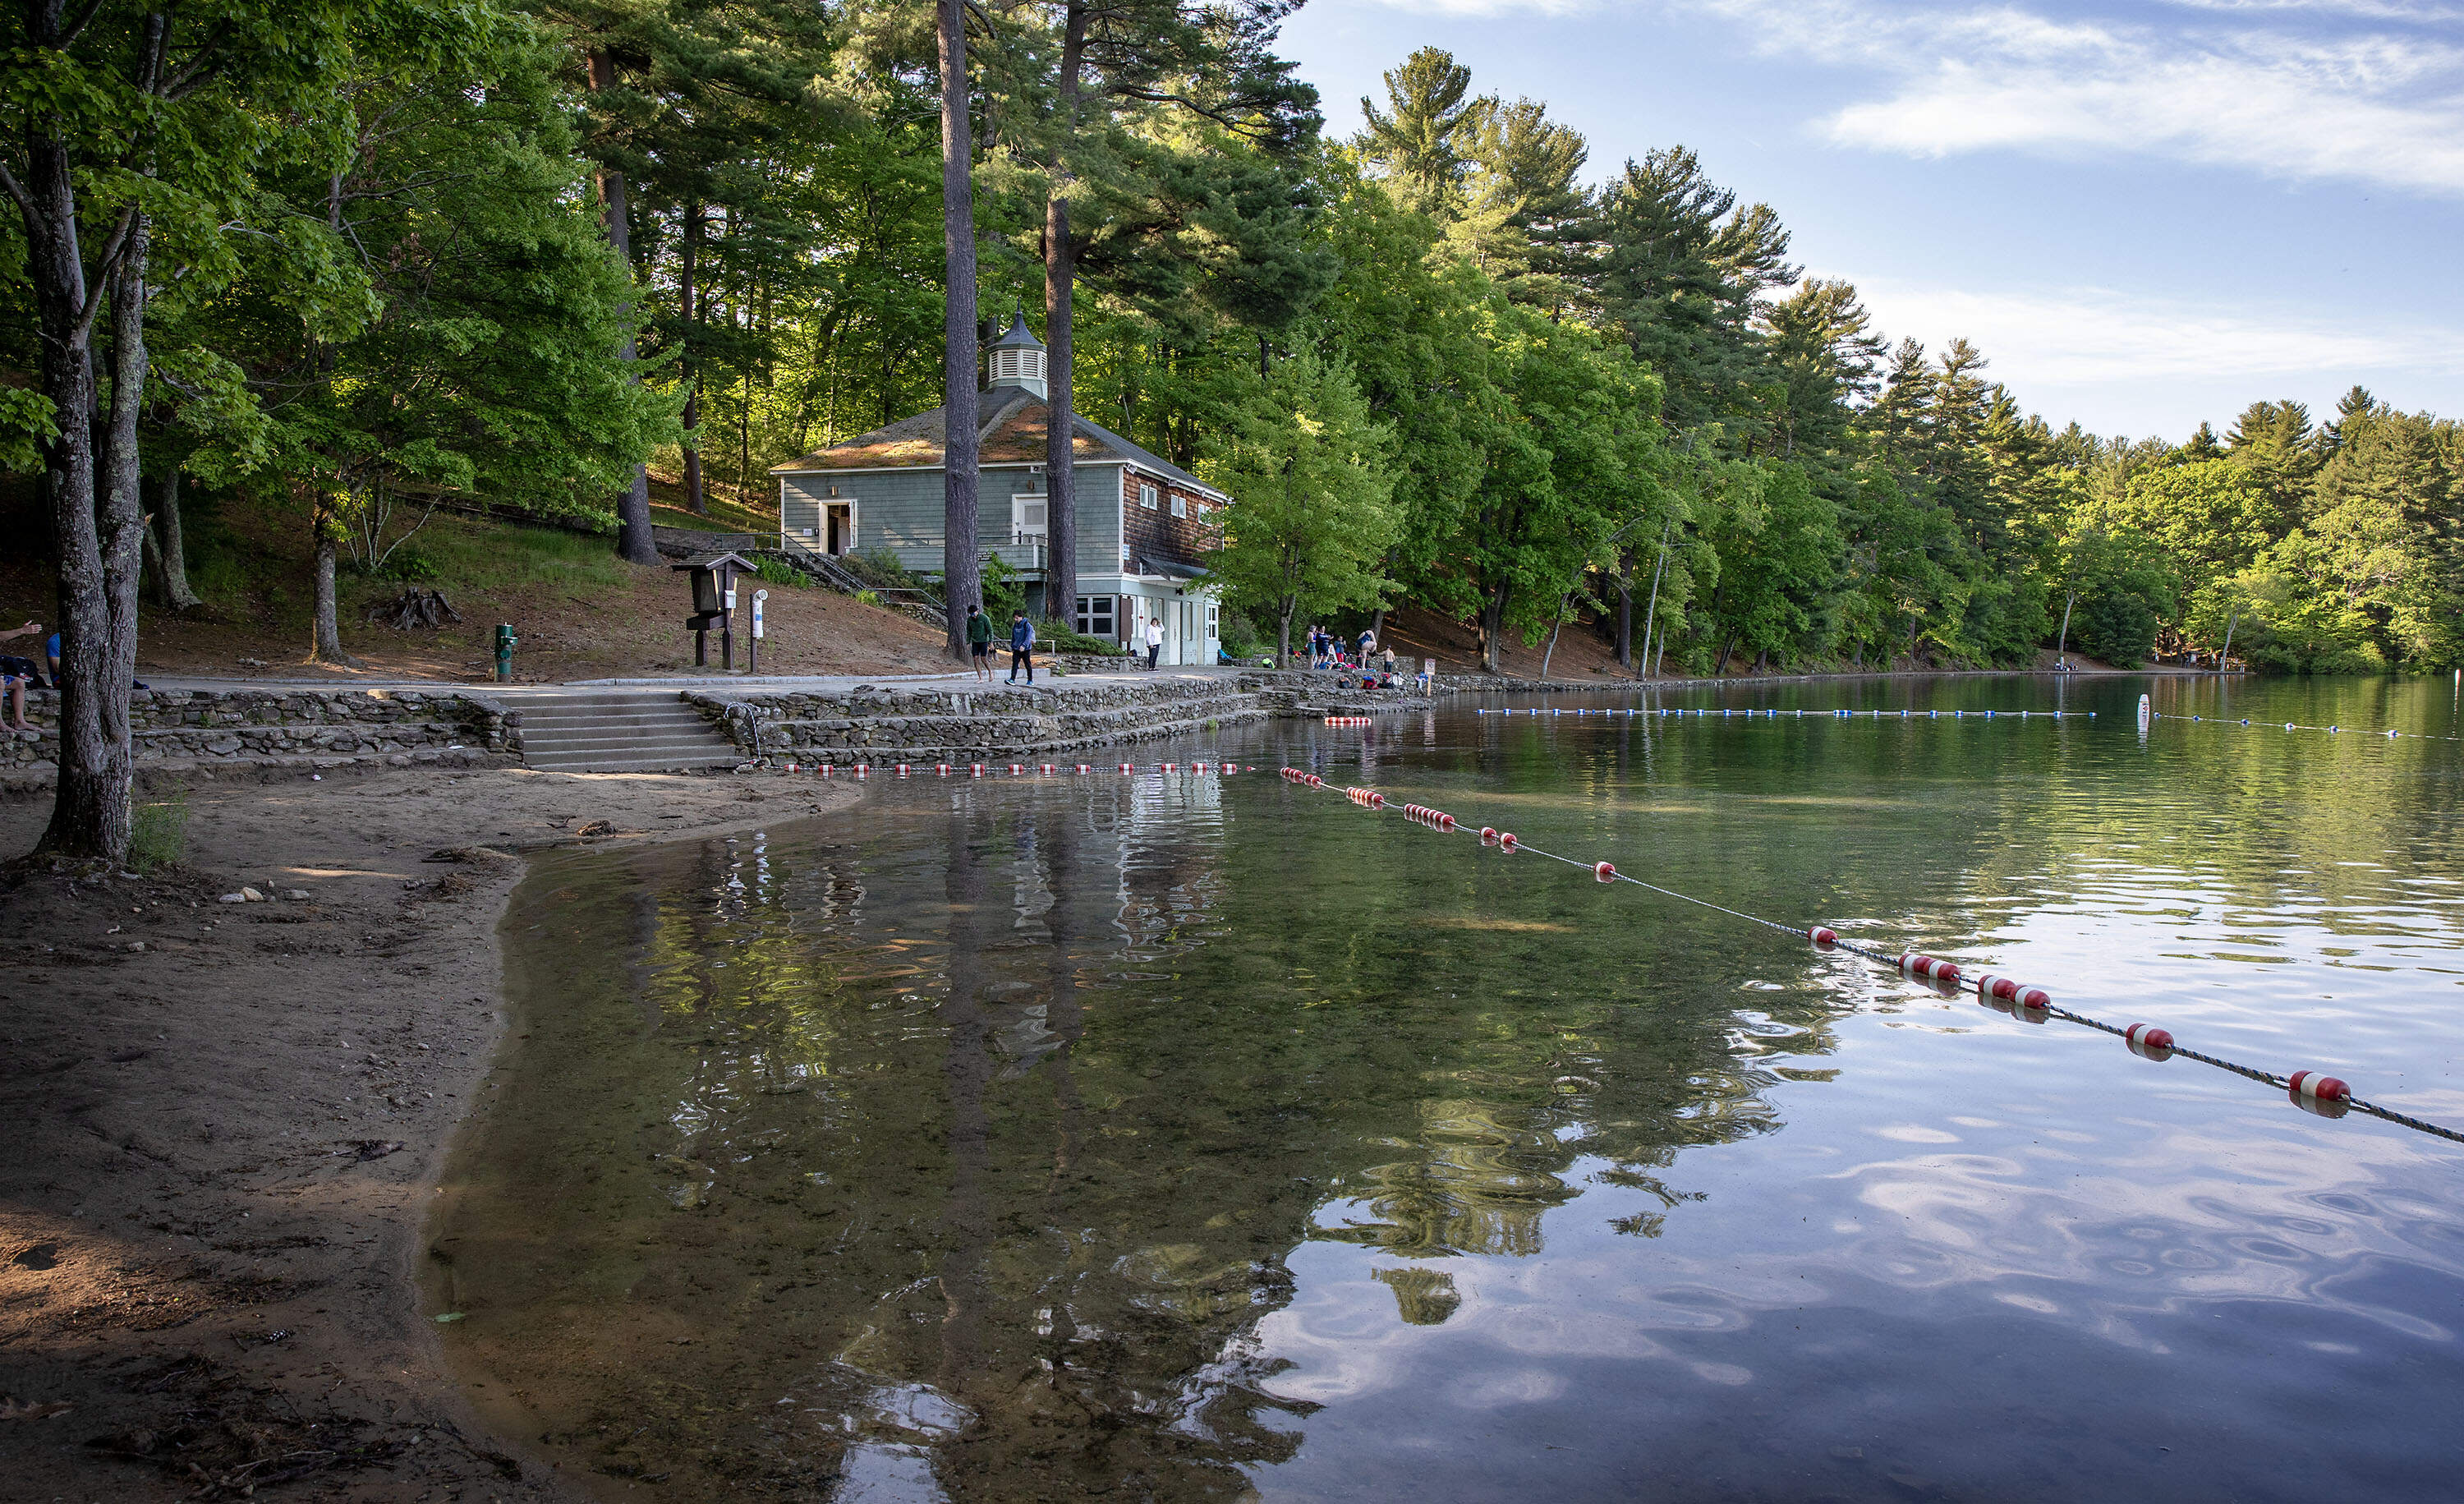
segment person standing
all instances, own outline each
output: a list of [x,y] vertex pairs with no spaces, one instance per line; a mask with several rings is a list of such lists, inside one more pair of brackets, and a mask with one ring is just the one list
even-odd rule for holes
[[1010,628],[1011,661],[1009,682],[1016,684],[1023,668],[1026,682],[1031,686],[1033,682],[1032,652],[1035,641],[1035,628],[1023,609],[1014,612]]
[[966,626],[972,664],[979,678],[987,682],[990,678],[990,654],[993,636],[992,622],[979,605],[970,607]]
[[1161,618],[1159,614],[1149,619],[1145,635],[1147,650],[1147,667],[1150,672],[1158,666],[1160,651],[1164,640],[1164,630]]
[[1364,629],[1358,639],[1358,667],[1364,670],[1368,668],[1371,662],[1375,643],[1375,630]]

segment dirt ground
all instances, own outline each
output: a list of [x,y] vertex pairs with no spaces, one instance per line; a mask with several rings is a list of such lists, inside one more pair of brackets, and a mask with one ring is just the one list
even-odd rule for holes
[[[464,621],[439,630],[400,631],[345,618],[342,640],[365,667],[308,664],[305,634],[251,611],[190,621],[147,609],[141,612],[139,674],[223,678],[331,676],[338,680],[412,677],[482,682],[490,677],[494,626],[509,622],[521,639],[515,657],[518,683],[693,673],[693,638],[682,624],[688,607],[684,577],[663,568],[624,567],[621,585],[583,591],[527,587],[449,593]],[[772,586],[765,607],[764,672],[815,674],[932,672],[947,668],[938,634],[913,618],[821,589]],[[55,602],[49,571],[22,560],[0,564],[0,629],[31,619],[51,625]],[[710,644],[713,673],[717,671],[719,647],[715,633]],[[742,667],[746,642],[738,631],[737,664]]]
[[[425,1212],[452,1126],[487,1080],[500,1025],[495,924],[528,846],[647,841],[825,812],[855,801],[858,789],[748,779],[550,774],[513,769],[459,773],[194,776],[186,862],[152,875],[81,882],[41,867],[0,875],[0,938],[11,965],[0,1009],[0,1499],[128,1501],[235,1498],[281,1486],[280,1495],[362,1501],[567,1499],[557,1476],[498,1449],[445,1378],[414,1289]],[[29,850],[50,809],[48,795],[0,804],[0,857]],[[246,885],[264,901],[222,902]]]

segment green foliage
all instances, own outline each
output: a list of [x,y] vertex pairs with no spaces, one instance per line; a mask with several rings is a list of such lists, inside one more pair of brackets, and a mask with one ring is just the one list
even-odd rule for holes
[[1046,618],[1035,624],[1038,642],[1045,652],[1121,656],[1126,651],[1121,644],[1078,632],[1074,628],[1054,619]]
[[1287,654],[1295,615],[1374,605],[1387,583],[1376,564],[1397,524],[1389,462],[1392,433],[1375,420],[1349,370],[1306,352],[1277,365],[1233,419],[1234,435],[1211,469],[1211,480],[1234,499],[1224,515],[1225,545],[1208,561],[1233,604],[1269,615],[1277,622],[1279,653]]
[[767,585],[799,589],[808,587],[812,583],[810,577],[782,560],[763,555],[755,560],[755,575]]
[[983,610],[996,622],[997,637],[1006,630],[1006,626],[1014,614],[1026,609],[1025,583],[1018,570],[995,555],[987,554],[981,562],[981,586]]

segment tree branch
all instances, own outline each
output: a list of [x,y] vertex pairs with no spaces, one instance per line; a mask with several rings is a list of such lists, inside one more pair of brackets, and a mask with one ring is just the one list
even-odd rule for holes
[[140,210],[132,204],[124,208],[91,275],[88,285],[87,303],[78,321],[77,333],[81,338],[90,331],[105,300],[103,291],[116,273],[129,247],[133,243],[132,234]]
[[5,162],[0,162],[0,187],[16,205],[32,229],[42,226],[46,223],[45,217]]
[[209,64],[231,31],[231,23],[225,23],[208,37],[189,63],[162,86],[159,94],[164,100],[175,101],[184,98],[210,77]]
[[103,0],[88,0],[82,14],[67,26],[55,45],[58,51],[65,52],[73,48],[99,11]]

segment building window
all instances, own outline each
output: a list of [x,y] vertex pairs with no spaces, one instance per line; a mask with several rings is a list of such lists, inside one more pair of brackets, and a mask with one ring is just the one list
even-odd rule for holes
[[1082,634],[1108,639],[1116,637],[1115,597],[1111,595],[1076,597],[1076,630]]
[[1206,608],[1206,639],[1211,642],[1220,639],[1220,604],[1210,601]]
[[1153,511],[1157,509],[1158,503],[1157,488],[1152,484],[1141,483],[1138,489],[1139,504],[1143,509]]
[[1174,494],[1171,499],[1171,514],[1176,518],[1186,518],[1188,514],[1188,505],[1186,499],[1178,494]]

